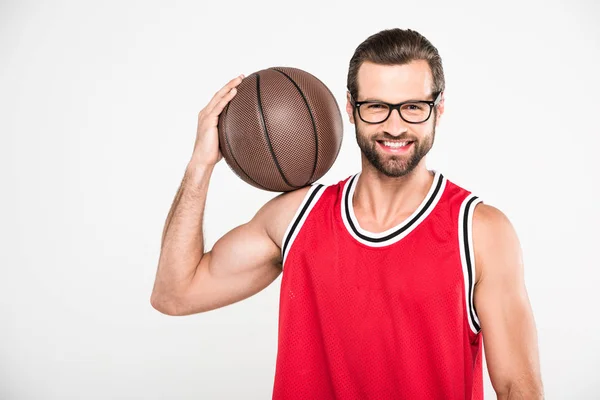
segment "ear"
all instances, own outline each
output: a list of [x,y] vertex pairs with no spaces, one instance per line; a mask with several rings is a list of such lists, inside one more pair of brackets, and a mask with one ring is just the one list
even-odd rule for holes
[[446,93],[442,92],[440,101],[437,106],[437,110],[436,127],[439,125],[441,117],[444,112],[445,106],[445,94]]
[[350,101],[351,96],[349,90],[347,93],[347,97],[346,110],[349,117],[350,123],[353,124],[355,123],[354,118],[353,107]]

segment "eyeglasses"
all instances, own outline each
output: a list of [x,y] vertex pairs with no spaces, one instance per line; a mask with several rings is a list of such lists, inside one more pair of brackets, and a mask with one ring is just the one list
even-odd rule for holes
[[360,119],[366,123],[373,124],[377,124],[382,123],[388,119],[391,114],[392,110],[397,109],[401,118],[407,123],[416,124],[425,122],[430,118],[433,108],[438,105],[441,99],[442,92],[439,91],[434,101],[429,101],[424,100],[418,101],[409,101],[396,104],[392,104],[380,101],[365,101],[359,102],[350,97],[351,104],[357,109]]

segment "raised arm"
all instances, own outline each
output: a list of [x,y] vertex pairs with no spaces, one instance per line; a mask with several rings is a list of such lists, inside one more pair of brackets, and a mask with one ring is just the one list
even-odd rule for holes
[[204,252],[203,229],[203,216],[210,178],[215,165],[223,156],[219,153],[217,123],[219,114],[235,94],[236,88],[243,78],[239,77],[231,81],[217,93],[199,115],[197,137],[194,152],[165,223],[156,277],[151,297],[152,306],[163,313],[171,315],[186,315],[210,310],[227,305],[251,296],[269,285],[281,273],[281,243],[285,230],[309,188],[304,188],[277,196],[262,207],[250,221],[233,229],[216,242],[212,250]]
[[504,214],[496,208],[480,203],[474,211],[473,222],[473,240],[475,255],[475,263],[480,274],[474,293],[475,308],[480,319],[487,365],[491,381],[499,399],[543,399],[543,389],[540,370],[536,329],[533,315],[524,281],[523,267],[520,244],[514,229]]

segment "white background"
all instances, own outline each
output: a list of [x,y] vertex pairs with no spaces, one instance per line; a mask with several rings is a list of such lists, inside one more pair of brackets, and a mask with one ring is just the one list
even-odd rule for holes
[[[246,300],[218,310],[187,317],[167,317],[151,308],[149,301],[157,264],[162,227],[194,145],[197,113],[230,78],[273,66],[292,66],[312,72],[329,86],[343,110],[348,62],[357,45],[376,31],[396,27],[416,29],[432,41],[442,55],[447,81],[446,110],[427,164],[506,213],[518,231],[524,253],[526,282],[537,325],[543,378],[548,399],[600,399],[599,253],[598,139],[600,48],[600,5],[594,1],[443,2],[432,1],[162,2],[34,2],[0,1],[0,318],[0,399],[265,399],[271,396],[276,355],[279,279],[262,292]],[[260,191],[240,181],[222,161],[212,177],[204,223],[207,248],[230,229],[248,220],[274,193]],[[345,137],[339,158],[320,183],[333,184],[361,168],[353,127],[345,117]],[[486,373],[486,395],[495,398]]]

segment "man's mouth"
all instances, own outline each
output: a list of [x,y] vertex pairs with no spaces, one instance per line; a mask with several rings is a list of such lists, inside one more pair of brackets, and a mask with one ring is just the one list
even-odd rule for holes
[[377,142],[381,148],[388,152],[397,153],[402,153],[407,151],[411,146],[413,142],[409,140],[401,141],[378,140]]

